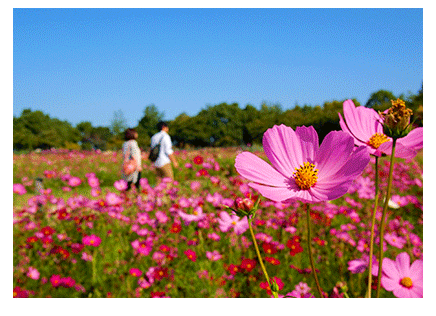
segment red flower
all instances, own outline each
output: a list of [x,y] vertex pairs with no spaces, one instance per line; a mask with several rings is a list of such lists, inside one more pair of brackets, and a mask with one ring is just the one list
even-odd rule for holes
[[165,292],[151,292],[150,296],[152,297],[150,298],[163,298],[165,296]]
[[159,251],[160,250],[164,252],[169,252],[170,250],[170,248],[166,245],[162,245],[159,247]]
[[264,252],[269,255],[271,254],[275,254],[277,252],[277,248],[272,244],[267,242],[264,242],[262,245]]
[[272,257],[265,257],[265,260],[270,263],[274,265],[279,265],[280,263],[281,262],[277,259]]
[[288,240],[287,244],[286,244],[289,249],[290,247],[290,255],[293,256],[301,252],[303,252],[303,249],[300,244],[300,237],[298,236],[293,236],[292,239]]
[[198,175],[202,176],[206,176],[209,175],[208,171],[205,169],[203,168],[198,171]]
[[199,165],[203,163],[204,161],[203,157],[198,155],[199,156],[196,156],[193,160],[194,164]]
[[42,232],[45,236],[49,236],[52,235],[55,231],[52,227],[48,226],[45,226],[47,227],[43,227],[41,230],[41,234]]
[[159,267],[155,269],[153,275],[154,279],[159,280],[163,279],[168,277],[168,268]]
[[256,260],[252,259],[243,259],[241,263],[240,268],[246,270],[248,272],[252,271],[255,267],[257,263]]
[[194,262],[195,262],[197,257],[196,258],[196,254],[193,250],[189,249],[184,252],[184,253],[188,258],[190,260]]
[[13,289],[13,298],[26,298],[30,295],[28,295],[28,291],[20,288],[19,286],[18,286]]
[[174,223],[173,223],[170,229],[170,232],[175,233],[179,233],[181,231],[182,227],[180,224]]
[[57,211],[57,216],[59,220],[68,219],[69,219],[70,216],[69,215],[66,209],[64,208]]
[[237,265],[231,264],[227,267],[227,268],[230,274],[231,273],[232,275],[236,275],[236,273],[240,272],[239,267]]
[[36,242],[38,239],[36,236],[30,236],[32,237],[28,237],[26,241],[28,244]]

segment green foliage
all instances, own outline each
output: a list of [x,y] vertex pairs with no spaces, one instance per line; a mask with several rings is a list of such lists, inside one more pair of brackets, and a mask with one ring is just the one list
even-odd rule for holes
[[[314,126],[319,136],[320,142],[331,130],[340,130],[338,113],[342,113],[344,100],[333,100],[320,105],[311,106],[307,105],[301,106],[297,104],[292,108],[284,110],[280,104],[271,104],[263,103],[259,109],[248,103],[243,109],[237,103],[209,105],[193,117],[181,112],[174,120],[168,122],[172,139],[178,148],[221,147],[248,145],[261,145],[264,132],[275,125],[285,124],[295,129],[298,126]],[[105,150],[119,150],[124,140],[123,134],[127,126],[121,109],[114,113],[114,117],[109,127],[93,127],[91,123],[87,121],[79,123],[74,129],[68,122],[51,118],[40,111],[32,111],[26,108],[19,117],[13,117],[13,147],[15,151],[32,150],[38,148],[45,149],[53,147],[75,149],[77,144],[84,150],[98,149]],[[153,103],[146,106],[143,112],[143,116],[136,127],[139,146],[145,150],[150,146],[150,138],[158,131],[156,125],[164,116]],[[414,113],[412,120],[416,126],[423,126],[423,88],[416,94],[411,94],[407,96],[399,96]],[[371,95],[365,106],[370,107],[377,111],[383,111],[391,106],[390,100],[398,99],[388,90],[379,90]],[[357,107],[361,104],[353,100]]]

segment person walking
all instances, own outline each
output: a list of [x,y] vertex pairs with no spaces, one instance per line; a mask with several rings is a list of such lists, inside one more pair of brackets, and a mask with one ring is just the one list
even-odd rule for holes
[[139,181],[141,177],[142,166],[141,163],[141,152],[136,140],[138,138],[138,134],[136,130],[132,128],[128,128],[125,132],[125,141],[122,146],[123,160],[123,165],[130,159],[134,159],[136,166],[135,170],[131,174],[126,174],[123,167],[123,178],[127,181],[128,185],[128,189],[129,191],[133,183],[139,191]]
[[168,133],[169,128],[166,122],[161,121],[156,125],[159,132],[153,135],[151,139],[151,146],[152,148],[159,144],[160,144],[160,148],[158,157],[154,164],[156,168],[157,176],[162,179],[166,177],[174,180],[174,176],[172,167],[171,162],[175,168],[178,168],[178,163],[173,153],[171,139]]

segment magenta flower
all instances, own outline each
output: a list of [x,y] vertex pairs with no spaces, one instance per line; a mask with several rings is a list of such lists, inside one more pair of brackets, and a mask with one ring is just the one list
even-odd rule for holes
[[363,146],[354,149],[354,142],[352,137],[342,131],[331,131],[319,146],[318,135],[313,127],[297,127],[295,133],[292,128],[282,125],[268,129],[263,136],[263,146],[266,154],[273,166],[249,152],[243,152],[236,157],[235,167],[239,174],[252,182],[248,185],[255,189],[263,196],[277,202],[289,202],[295,199],[312,203],[336,199],[345,194],[356,177],[360,175],[370,159],[367,149]]
[[112,206],[120,204],[123,202],[122,198],[121,198],[115,193],[110,192],[106,194],[106,201],[107,205]]
[[226,211],[222,211],[219,218],[218,219],[219,227],[222,232],[226,232],[233,227],[235,233],[239,235],[245,232],[249,227],[247,217],[243,217],[241,220],[236,214],[229,215]]
[[215,250],[211,252],[210,251],[206,251],[206,256],[209,260],[214,261],[216,261],[222,258],[222,255],[216,250]]
[[30,278],[35,280],[39,279],[40,275],[39,271],[35,268],[33,267],[29,267],[29,269],[27,275]]
[[381,285],[388,291],[392,291],[395,296],[401,298],[423,298],[423,260],[415,260],[411,266],[410,263],[410,258],[407,252],[403,252],[398,255],[395,261],[388,258],[383,259],[382,271],[383,273],[381,281]]
[[404,237],[399,236],[395,233],[386,233],[384,237],[387,243],[391,244],[390,245],[398,248],[401,249],[403,248],[407,241]]
[[86,236],[82,238],[82,243],[85,245],[93,246],[95,247],[99,246],[101,242],[101,238],[93,234],[92,235]]
[[13,193],[15,193],[21,195],[25,194],[27,192],[25,188],[22,184],[16,183],[18,184],[13,184]]
[[[339,112],[340,125],[343,131],[349,133],[354,139],[355,145],[360,146],[362,145],[367,147],[371,155],[379,156],[383,153],[390,156],[392,148],[392,139],[383,133],[383,118],[373,109],[367,108],[362,106],[356,107],[352,100],[346,100],[343,104],[344,120]],[[406,136],[397,140],[397,144],[395,150],[395,157],[406,158],[413,158],[423,146],[423,128],[421,127],[413,130]]]
[[189,249],[185,251],[184,250],[184,254],[188,257],[187,258],[190,260],[194,262],[195,262],[197,257],[195,251],[194,251],[190,249]]
[[89,184],[91,188],[98,188],[100,186],[98,178],[94,177],[96,176],[92,176],[88,178],[88,184]]
[[130,274],[135,277],[140,277],[142,275],[142,271],[140,269],[136,268],[131,268],[129,271]]

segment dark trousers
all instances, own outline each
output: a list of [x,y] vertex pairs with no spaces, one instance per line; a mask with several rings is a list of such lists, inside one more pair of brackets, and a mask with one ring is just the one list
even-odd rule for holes
[[[135,185],[137,190],[139,190],[141,176],[141,172],[138,172],[138,174],[137,181],[133,184]],[[127,190],[130,190],[132,185],[133,181],[128,181],[128,186]]]

